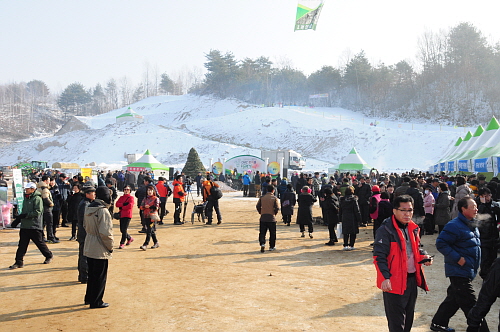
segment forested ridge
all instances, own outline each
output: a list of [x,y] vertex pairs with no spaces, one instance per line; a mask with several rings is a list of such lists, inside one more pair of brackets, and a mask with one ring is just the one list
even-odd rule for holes
[[52,92],[42,80],[35,79],[29,82],[17,82],[0,85],[0,127],[2,134],[0,141],[8,142],[36,135],[53,133],[73,115],[98,115],[120,107],[126,106],[147,97],[163,94],[182,94],[188,92],[201,95],[213,95],[219,98],[237,98],[249,103],[269,105],[309,105],[339,107],[359,111],[372,118],[385,118],[412,121],[426,120],[447,125],[470,126],[487,123],[491,116],[500,116],[500,43],[491,45],[480,31],[471,23],[461,23],[445,32],[425,32],[418,41],[419,52],[416,65],[404,59],[392,65],[370,63],[364,51],[347,58],[344,65],[338,67],[324,66],[309,75],[289,64],[275,64],[267,57],[236,59],[232,53],[210,50],[206,55],[205,74],[195,70],[176,75],[174,79],[154,68],[146,68],[142,81],[134,86],[125,77],[119,80],[113,79],[93,87],[86,87],[77,82],[70,84],[61,92]]

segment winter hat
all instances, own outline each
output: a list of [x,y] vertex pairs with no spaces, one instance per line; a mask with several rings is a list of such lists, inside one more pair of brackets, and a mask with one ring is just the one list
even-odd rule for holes
[[379,193],[380,191],[380,187],[377,185],[373,185],[371,190],[373,191],[371,192],[375,192],[373,193],[377,192]]
[[99,186],[96,191],[96,198],[101,200],[108,204],[112,203],[111,202],[111,199],[110,192],[109,188],[104,186]]
[[333,193],[331,189],[330,188],[326,188],[324,191],[324,192],[326,196],[331,196]]

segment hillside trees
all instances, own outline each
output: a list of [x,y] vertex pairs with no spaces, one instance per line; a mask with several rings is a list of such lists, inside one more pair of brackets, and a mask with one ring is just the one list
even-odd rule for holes
[[276,103],[306,105],[315,104],[317,99],[311,99],[309,95],[328,93],[330,106],[338,105],[350,109],[364,112],[367,116],[412,119],[426,119],[445,124],[465,125],[470,123],[487,122],[492,115],[500,116],[500,44],[490,46],[479,30],[470,23],[461,23],[447,31],[425,32],[418,42],[419,62],[416,66],[407,60],[402,60],[393,65],[381,63],[371,64],[363,50],[347,60],[344,66],[337,68],[325,66],[307,76],[301,71],[292,67],[290,62],[276,68],[267,58],[262,57],[255,59],[246,58],[239,61],[230,53],[223,54],[217,50],[211,50],[206,56],[207,60],[205,66],[208,71],[203,82],[192,91],[199,94],[211,94],[220,98],[236,97],[248,102],[269,105]]
[[206,55],[207,61],[204,65],[208,72],[205,75],[205,88],[204,86],[205,93],[212,94],[221,98],[234,97],[238,86],[239,75],[240,71],[234,56],[230,51],[224,54],[217,50],[212,50]]
[[307,83],[310,90],[313,94],[322,94],[329,93],[329,102],[327,106],[333,106],[332,102],[339,98],[339,88],[340,90],[342,76],[340,70],[335,68],[331,66],[324,66],[319,70],[312,73],[307,79]]
[[85,90],[84,86],[80,83],[72,83],[62,92],[56,104],[64,111],[65,119],[66,119],[68,114],[79,115],[83,115],[85,110],[92,99],[91,95]]

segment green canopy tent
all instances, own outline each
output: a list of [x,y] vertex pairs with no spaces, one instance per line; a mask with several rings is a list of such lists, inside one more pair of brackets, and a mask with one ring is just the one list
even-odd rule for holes
[[134,162],[124,167],[126,170],[138,172],[148,170],[153,171],[156,175],[157,171],[160,173],[167,173],[168,175],[169,167],[161,163],[152,155],[148,149],[141,158]]
[[371,167],[366,163],[358,153],[354,147],[353,147],[351,151],[349,153],[340,163],[335,169],[341,171],[341,172],[354,171],[370,171]]
[[116,118],[116,122],[119,123],[129,121],[143,122],[144,121],[144,117],[135,112],[131,107],[127,107],[129,108],[122,114],[117,116]]

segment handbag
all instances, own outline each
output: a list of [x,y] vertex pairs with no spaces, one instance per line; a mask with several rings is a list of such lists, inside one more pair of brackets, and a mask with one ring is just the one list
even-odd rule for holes
[[150,216],[151,221],[156,222],[160,221],[160,218],[157,212],[152,212],[154,213],[150,213],[149,218]]
[[336,229],[336,234],[337,238],[342,238],[342,223],[338,223]]

